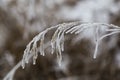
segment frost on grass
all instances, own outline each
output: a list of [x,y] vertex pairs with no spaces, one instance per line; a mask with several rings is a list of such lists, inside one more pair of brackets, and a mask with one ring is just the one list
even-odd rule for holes
[[[81,22],[70,22],[72,23],[67,23],[59,24],[59,25],[48,28],[42,32],[40,33],[35,37],[33,39],[27,46],[24,52],[24,53],[22,61],[22,65],[23,69],[25,67],[25,63],[26,63],[30,62],[28,60],[28,55],[33,54],[33,64],[37,63],[36,62],[37,56],[39,51],[40,55],[44,55],[43,56],[45,55],[44,41],[46,33],[51,30],[55,28],[56,30],[53,35],[51,39],[51,54],[56,53],[57,55],[57,57],[59,65],[61,65],[62,55],[61,55],[64,50],[64,44],[65,34],[69,34],[69,33],[77,35],[78,34],[83,34],[84,37],[84,32],[90,30],[91,28],[94,29],[94,39],[93,39],[95,43],[95,48],[93,58],[96,58],[99,45],[102,40],[106,37],[120,32],[120,28],[117,26],[111,24],[97,23],[82,23],[81,25]],[[39,47],[38,45],[39,43]]]
[[[65,31],[71,27],[75,26],[81,23],[78,22],[74,22],[70,23],[66,23],[60,24],[59,25],[48,28],[39,34],[35,37],[33,39],[27,46],[24,52],[23,58],[22,61],[22,67],[24,68],[25,67],[25,63],[28,63],[29,59],[28,61],[28,56],[31,54],[33,54],[33,64],[37,63],[36,62],[37,56],[38,56],[38,52],[41,53],[39,54],[44,56],[45,54],[44,49],[45,51],[44,45],[45,47],[44,41],[46,33],[51,30],[55,28],[57,28],[57,29],[52,37],[51,41],[51,45],[52,49],[51,54],[56,53],[57,54],[58,62],[60,63],[62,59],[61,53],[62,53],[63,50],[64,52],[64,37]],[[39,43],[39,47],[38,45]]]
[[56,29],[53,35],[52,37],[51,35],[51,40],[49,45],[46,46],[51,46],[51,54],[55,53],[57,54],[58,64],[61,65],[62,55],[63,50],[64,52],[64,44],[65,38],[65,34],[76,34],[74,35],[81,34],[83,37],[85,33],[90,30],[93,29],[94,31],[93,30],[94,36],[93,34],[94,38],[93,41],[95,42],[95,46],[93,58],[95,59],[96,58],[100,43],[103,39],[114,34],[119,33],[120,33],[120,27],[110,24],[98,23],[82,23],[78,21],[79,22],[73,22],[60,24],[52,27],[48,28],[42,32],[40,33],[32,39],[26,47],[26,49],[24,51],[23,59],[6,75],[8,76],[5,76],[4,80],[13,80],[13,77],[16,70],[22,65],[22,68],[25,68],[25,63],[29,63],[29,61],[32,57],[33,61],[33,64],[36,64],[36,60],[38,56],[39,53],[44,56],[45,55],[46,43],[44,43],[44,42],[46,38],[45,34],[54,29]]

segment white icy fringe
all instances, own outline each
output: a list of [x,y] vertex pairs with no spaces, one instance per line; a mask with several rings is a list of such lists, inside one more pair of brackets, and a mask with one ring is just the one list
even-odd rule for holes
[[57,29],[56,30],[52,37],[51,41],[51,45],[52,49],[51,54],[56,53],[57,55],[57,57],[59,65],[61,65],[62,55],[61,55],[64,50],[64,38],[65,34],[71,33],[71,34],[75,33],[73,34],[82,34],[84,37],[84,32],[86,32],[91,29],[94,29],[94,38],[96,38],[92,40],[96,43],[93,57],[95,59],[97,55],[98,48],[100,43],[105,37],[110,36],[117,33],[120,33],[120,27],[110,24],[98,23],[82,23],[78,21],[79,22],[74,22],[59,24],[59,25],[48,28],[34,37],[32,41],[27,45],[25,50],[24,53],[22,61],[17,64],[4,79],[5,80],[13,80],[13,76],[15,72],[20,66],[21,64],[23,69],[24,67],[25,69],[25,63],[28,63],[31,57],[33,58],[33,64],[37,63],[36,62],[36,60],[38,56],[38,52],[39,52],[41,56],[42,54],[44,57],[45,53],[44,53],[46,46],[45,48],[46,44],[44,42],[45,36],[47,32],[53,29]]
[[[2,79],[5,80],[13,80],[14,75],[16,71],[20,66],[21,68],[22,63],[22,59],[21,62],[20,60],[14,68],[13,66],[13,69]],[[32,58],[33,54],[29,54],[27,59],[30,60]],[[49,41],[47,44],[46,42],[45,48],[49,47],[48,43],[49,45],[50,43]]]
[[[59,25],[48,28],[39,34],[35,37],[33,39],[27,46],[24,52],[23,58],[22,61],[22,67],[24,68],[25,67],[25,63],[28,63],[28,57],[30,54],[34,54],[33,57],[33,64],[37,63],[36,62],[37,56],[38,56],[38,52],[39,52],[41,53],[39,54],[44,56],[45,55],[44,50],[45,50],[44,45],[45,45],[44,42],[44,38],[46,33],[51,30],[55,28],[57,28],[57,29],[52,37],[51,44],[52,50],[51,54],[53,54],[55,52],[57,55],[58,61],[60,65],[62,58],[61,54],[63,50],[64,52],[64,35],[65,31],[66,31],[70,28],[72,27],[81,24],[78,22],[70,22],[72,23],[67,23],[59,24]],[[39,44],[41,46],[36,46]],[[38,43],[39,42],[41,43]]]
[[[45,50],[44,46],[44,42],[45,34],[49,31],[55,28],[57,28],[57,29],[53,35],[51,41],[52,52],[51,50],[52,55],[54,53],[58,54],[57,55],[57,57],[59,65],[61,65],[62,56],[61,55],[62,51],[64,51],[64,38],[65,34],[69,33],[73,34],[73,33],[77,34],[81,34],[85,32],[86,30],[90,30],[92,27],[94,30],[95,44],[96,44],[93,58],[96,58],[99,45],[101,41],[102,40],[106,37],[120,32],[120,28],[117,26],[111,24],[97,23],[82,23],[81,25],[81,22],[70,22],[72,23],[67,23],[59,24],[59,25],[48,28],[39,34],[35,37],[33,39],[27,46],[24,52],[23,58],[22,61],[22,65],[23,69],[25,67],[25,63],[28,63],[28,58],[29,54],[33,54],[33,64],[37,63],[36,62],[37,56],[38,56],[38,52],[39,52],[41,53],[39,54],[44,56],[45,55],[44,50]],[[39,44],[40,44],[40,46],[36,46]],[[40,41],[40,43],[37,42]]]

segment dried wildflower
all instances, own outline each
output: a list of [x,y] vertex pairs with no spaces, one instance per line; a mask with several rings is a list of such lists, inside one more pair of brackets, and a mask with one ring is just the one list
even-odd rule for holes
[[[45,49],[44,47],[45,43],[44,45],[45,34],[49,31],[55,28],[57,28],[53,36],[52,35],[51,44],[52,50],[51,52],[52,54],[55,53],[57,54],[57,57],[60,65],[62,58],[62,56],[61,55],[64,50],[64,40],[65,34],[71,33],[71,34],[75,33],[73,34],[81,34],[85,32],[85,31],[90,29],[93,28],[94,30],[95,44],[96,44],[94,52],[94,54],[93,58],[96,58],[98,49],[100,43],[104,38],[113,34],[119,33],[120,32],[120,28],[117,26],[111,24],[97,23],[82,23],[81,25],[81,22],[72,22],[70,23],[65,23],[57,25],[58,26],[51,27],[42,32],[35,37],[33,39],[27,46],[24,52],[22,63],[22,67],[24,68],[25,67],[25,63],[28,63],[28,58],[27,58],[29,54],[33,54],[33,64],[35,64],[38,54],[39,51],[40,53],[40,54],[44,56],[45,55],[44,51]],[[38,48],[37,43],[39,41],[40,41],[40,45]],[[104,33],[106,34],[103,34]]]
[[[34,37],[32,41],[27,45],[25,50],[24,53],[22,61],[19,62],[8,74],[4,79],[5,80],[12,80],[13,78],[13,76],[15,72],[20,66],[21,64],[23,68],[25,67],[25,63],[28,63],[31,57],[33,58],[33,64],[37,63],[36,62],[37,56],[38,56],[38,52],[40,52],[40,55],[45,55],[45,51],[44,53],[46,46],[45,48],[45,44],[44,42],[45,36],[47,32],[53,29],[56,29],[55,33],[53,35],[51,40],[51,44],[48,45],[52,47],[52,49],[51,54],[56,53],[57,55],[57,57],[59,65],[61,65],[62,55],[61,55],[64,50],[64,42],[65,34],[71,33],[72,34],[82,34],[84,37],[84,33],[90,30],[90,29],[94,29],[94,38],[96,38],[92,40],[96,43],[95,48],[93,58],[96,58],[98,50],[99,45],[102,40],[106,37],[110,36],[117,33],[120,33],[120,27],[110,24],[98,23],[89,23],[73,22],[69,22],[71,23],[67,23],[59,24],[59,25],[48,28]],[[40,43],[39,47],[37,44],[38,44],[38,42],[40,42],[39,45]]]

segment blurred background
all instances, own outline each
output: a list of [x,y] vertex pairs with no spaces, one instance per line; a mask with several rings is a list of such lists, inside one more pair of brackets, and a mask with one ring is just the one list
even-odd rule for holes
[[[2,80],[5,76],[22,58],[23,53],[26,46],[33,37],[37,34],[49,27],[59,24],[59,23],[76,21],[87,22],[96,22],[112,24],[119,26],[120,26],[120,0],[0,0],[0,80]],[[51,55],[49,51],[46,51],[46,56],[40,56],[38,57],[36,65],[32,65],[32,59],[30,63],[26,65],[25,69],[19,68],[16,72],[14,76],[14,80],[120,80],[120,34],[117,34],[112,36],[105,39],[102,44],[100,44],[99,54],[97,55],[97,59],[93,59],[93,54],[95,45],[92,42],[92,37],[88,34],[86,34],[86,38],[81,38],[81,35],[67,35],[66,37],[65,46],[65,50],[62,55],[63,56],[62,65],[63,66],[59,66],[57,63],[56,55]],[[48,39],[52,35],[54,30],[47,35]]]

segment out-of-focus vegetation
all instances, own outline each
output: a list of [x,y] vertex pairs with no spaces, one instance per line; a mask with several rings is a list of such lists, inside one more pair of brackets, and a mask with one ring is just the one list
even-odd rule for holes
[[[23,53],[26,46],[33,37],[37,34],[49,27],[52,26],[59,24],[59,23],[76,21],[87,22],[98,22],[112,24],[110,23],[120,26],[120,1],[118,0],[0,0],[0,79],[3,79],[6,75],[22,58]],[[92,42],[93,36],[88,33],[87,33],[83,35],[87,37],[83,39],[81,39],[82,35],[68,35],[69,37],[66,36],[65,46],[65,50],[63,54],[62,67],[58,66],[57,61],[56,55],[51,55],[49,49],[46,52],[46,56],[39,56],[37,59],[36,65],[32,65],[32,61],[28,64],[27,64],[25,69],[19,68],[15,74],[13,79],[18,80],[73,80],[120,80],[120,40],[119,38],[120,34],[117,34],[110,37],[107,37],[101,45],[97,59],[94,60],[92,57],[93,53],[95,47]],[[51,36],[54,33],[52,31],[47,34],[48,41]]]

